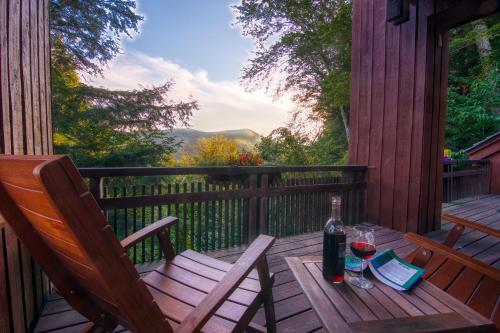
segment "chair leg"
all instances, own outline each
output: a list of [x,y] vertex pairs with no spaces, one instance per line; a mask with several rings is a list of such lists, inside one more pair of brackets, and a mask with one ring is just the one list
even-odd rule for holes
[[263,300],[266,320],[266,324],[267,332],[272,333],[276,333],[276,327],[274,305],[272,289],[272,282],[270,278],[267,260],[265,254],[262,259],[257,263],[257,267]]
[[443,243],[443,244],[452,248],[460,237],[465,229],[464,226],[458,224],[454,226],[452,230],[450,230],[447,236],[447,237]]
[[113,324],[105,328],[94,323],[89,323],[79,332],[82,333],[110,333],[115,329],[117,325],[115,324]]

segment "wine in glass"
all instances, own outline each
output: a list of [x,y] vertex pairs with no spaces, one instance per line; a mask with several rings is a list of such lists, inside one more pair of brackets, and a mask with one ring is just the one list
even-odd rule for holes
[[373,288],[373,283],[366,279],[363,274],[363,269],[365,264],[364,261],[370,258],[374,255],[376,251],[375,242],[374,229],[368,226],[360,225],[354,227],[353,230],[352,241],[350,245],[351,251],[354,255],[361,259],[361,268],[359,277],[352,277],[350,280],[351,284],[363,289],[368,289]]

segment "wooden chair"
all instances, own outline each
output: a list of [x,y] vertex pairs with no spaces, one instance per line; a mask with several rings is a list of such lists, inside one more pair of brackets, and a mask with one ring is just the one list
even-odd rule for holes
[[[265,254],[274,242],[274,238],[263,235],[259,236],[233,266],[190,250],[175,256],[169,237],[168,229],[178,221],[176,217],[167,217],[143,229],[119,242],[100,209],[71,160],[65,156],[0,156],[0,212],[68,303],[92,322],[83,332],[110,332],[119,324],[134,332],[241,332],[250,325],[251,329],[262,331],[267,329],[249,322],[263,302],[264,304],[268,332],[275,332],[275,326],[272,291],[273,276],[269,272]],[[152,235],[157,235],[167,260],[151,273],[141,278],[126,254],[126,250]]]
[[418,246],[415,252],[407,257],[406,259],[416,265],[427,269],[423,277],[427,280],[456,298],[460,302],[464,303],[491,320],[496,324],[498,330],[500,330],[500,299],[500,270],[490,266],[480,261],[463,254],[449,247],[413,233],[407,233],[404,238]]
[[[442,244],[450,248],[453,248],[462,235],[466,228],[472,229],[476,231],[482,232],[490,236],[500,238],[500,231],[491,228],[487,226],[472,222],[452,215],[442,215],[441,219],[445,221],[451,222],[455,224],[453,228],[449,230]],[[406,257],[411,261],[416,256],[419,251],[418,248],[411,253]]]
[[476,223],[451,215],[442,215],[441,219],[455,224],[455,226],[448,232],[447,237],[443,244],[444,244],[450,247],[454,246],[456,242],[464,232],[465,228],[468,228],[485,233],[490,236],[500,238],[500,231],[494,229],[487,226]]

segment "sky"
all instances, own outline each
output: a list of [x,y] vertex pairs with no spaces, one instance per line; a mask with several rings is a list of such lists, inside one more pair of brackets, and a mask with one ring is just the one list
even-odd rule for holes
[[233,25],[234,17],[230,7],[234,0],[139,0],[138,9],[145,19],[140,28],[140,33],[132,39],[124,39],[122,45],[122,53],[112,60],[105,69],[103,77],[87,78],[90,84],[113,89],[132,89],[153,84],[161,84],[172,78],[175,84],[170,97],[174,100],[185,100],[192,98],[199,102],[200,109],[194,113],[191,123],[191,128],[204,131],[213,131],[248,128],[266,136],[274,128],[286,125],[290,113],[294,108],[294,104],[287,96],[277,101],[263,91],[247,92],[240,82],[241,71],[251,55],[253,46],[251,40],[241,35],[239,28]]

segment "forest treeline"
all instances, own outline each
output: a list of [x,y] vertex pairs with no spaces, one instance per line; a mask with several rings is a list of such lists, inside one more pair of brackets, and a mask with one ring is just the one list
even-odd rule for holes
[[[318,2],[309,0],[275,1],[267,0],[244,0],[232,6],[235,16],[235,24],[254,44],[254,51],[242,71],[241,82],[247,89],[265,88],[270,95],[279,98],[284,94],[292,95],[297,107],[289,126],[277,128],[262,138],[252,151],[241,151],[229,138],[217,137],[198,142],[195,154],[185,154],[177,161],[172,154],[180,148],[172,136],[165,136],[164,132],[179,126],[188,126],[193,112],[200,109],[195,96],[188,100],[172,101],[168,95],[175,83],[175,78],[166,78],[164,84],[125,91],[92,87],[84,83],[80,74],[99,75],[106,64],[119,53],[121,39],[138,32],[143,17],[137,14],[135,1],[80,1],[52,0],[50,8],[51,28],[51,55],[54,143],[56,152],[69,154],[80,167],[102,166],[221,165],[256,165],[264,163],[280,165],[341,164],[346,162],[349,137],[349,101],[351,46],[352,3],[347,0],[327,0]],[[455,29],[450,35],[450,61],[446,137],[446,147],[453,151],[453,156],[462,157],[464,149],[500,129],[500,14]],[[306,131],[310,121],[321,124],[320,130],[314,133]]]

